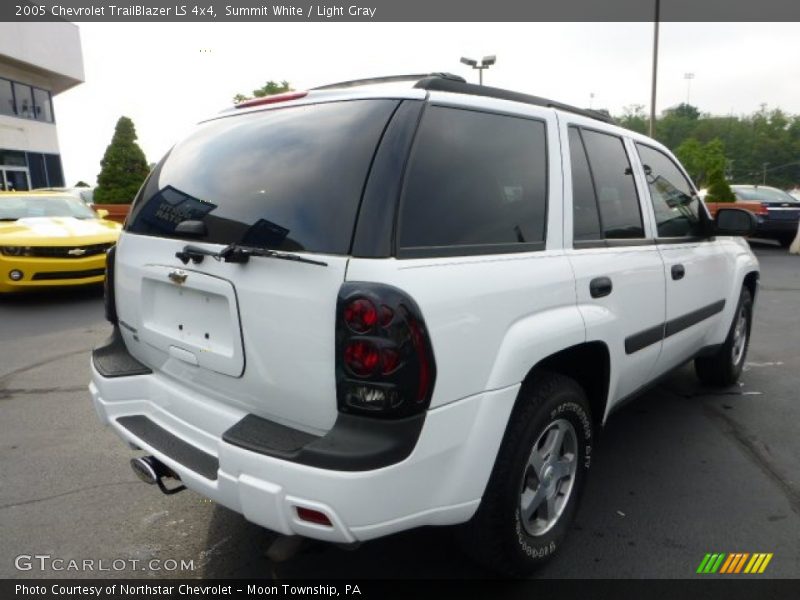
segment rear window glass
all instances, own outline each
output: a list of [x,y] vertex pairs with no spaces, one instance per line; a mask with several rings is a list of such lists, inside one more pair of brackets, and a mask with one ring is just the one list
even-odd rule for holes
[[425,256],[512,252],[542,248],[544,243],[547,190],[547,157],[545,125],[542,121],[431,105],[424,115],[412,154],[402,199],[399,238],[401,256]]
[[279,250],[342,254],[348,253],[359,203],[372,158],[381,135],[398,101],[394,100],[356,100],[351,101],[289,107],[221,118],[201,125],[193,135],[176,145],[149,178],[132,210],[127,230],[135,233],[165,237],[182,237],[175,233],[176,226],[184,220],[199,220],[205,222],[207,235],[190,239],[223,244],[236,243]]

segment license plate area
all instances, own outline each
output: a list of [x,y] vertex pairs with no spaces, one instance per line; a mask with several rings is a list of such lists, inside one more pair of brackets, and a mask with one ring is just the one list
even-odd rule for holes
[[142,279],[141,298],[141,324],[140,337],[142,341],[168,354],[175,359],[224,374],[237,377],[242,374],[244,364],[237,301],[232,285],[223,279],[196,272],[165,267],[151,267]]

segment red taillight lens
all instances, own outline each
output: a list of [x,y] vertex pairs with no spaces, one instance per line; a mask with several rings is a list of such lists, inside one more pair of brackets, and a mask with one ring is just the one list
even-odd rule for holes
[[390,374],[396,370],[400,364],[400,355],[396,350],[389,348],[384,348],[381,353],[381,373],[385,375]]
[[357,333],[365,333],[372,329],[378,320],[378,313],[373,303],[368,300],[363,298],[359,298],[349,303],[344,310],[344,319],[350,329]]
[[345,349],[344,356],[345,366],[355,375],[359,377],[366,377],[372,374],[380,361],[380,353],[377,347],[370,342],[361,340],[355,340],[348,343]]
[[412,342],[419,361],[419,371],[417,391],[415,401],[419,403],[423,402],[427,395],[430,383],[430,366],[428,362],[427,354],[424,350],[424,339],[418,323],[414,320],[410,318],[409,323]]
[[427,409],[434,389],[436,369],[432,346],[420,308],[410,296],[401,290],[387,284],[347,282],[341,288],[337,305],[336,338],[336,378],[338,407],[341,412],[360,414],[378,418],[403,418],[419,414]]
[[761,203],[759,208],[757,209],[756,214],[762,215],[763,216],[767,216],[769,213],[767,204]]

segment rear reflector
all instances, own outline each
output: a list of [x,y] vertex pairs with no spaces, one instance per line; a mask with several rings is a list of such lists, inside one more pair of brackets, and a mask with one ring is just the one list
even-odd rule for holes
[[296,507],[298,516],[301,520],[325,526],[333,527],[329,518],[322,512],[302,507]]
[[288,101],[305,97],[309,93],[306,91],[301,91],[297,92],[293,91],[280,94],[276,94],[263,97],[255,98],[236,104],[235,108],[239,109]]

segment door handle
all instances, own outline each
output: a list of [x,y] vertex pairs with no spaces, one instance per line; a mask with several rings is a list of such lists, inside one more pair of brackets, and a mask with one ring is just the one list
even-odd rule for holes
[[671,267],[671,275],[673,280],[678,280],[682,279],[685,275],[685,267],[681,264],[676,264]]
[[611,294],[613,287],[611,279],[607,277],[598,277],[591,280],[589,288],[591,297],[598,298],[607,296]]

